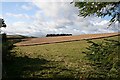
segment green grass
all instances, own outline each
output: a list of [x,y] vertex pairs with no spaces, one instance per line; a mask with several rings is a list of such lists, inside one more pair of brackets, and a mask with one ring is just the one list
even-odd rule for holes
[[[86,46],[87,48],[90,44],[85,40],[82,40],[80,41],[67,42],[61,43],[48,44],[42,45],[30,46],[14,47],[12,51],[11,49],[11,55],[15,57],[12,60],[12,62],[7,64],[8,77],[15,77],[36,78],[76,78],[85,77],[89,76],[86,74],[90,72],[93,70],[91,66],[88,63],[90,62],[84,58],[85,54],[81,52],[87,51],[86,50]],[[104,37],[103,39],[96,39],[92,41],[94,41],[98,42],[103,41]],[[117,35],[116,37],[111,37],[108,39],[118,39]]]

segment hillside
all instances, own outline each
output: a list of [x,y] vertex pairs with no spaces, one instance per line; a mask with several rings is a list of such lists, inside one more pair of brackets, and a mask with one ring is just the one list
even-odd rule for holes
[[72,41],[80,40],[85,39],[93,39],[107,37],[119,35],[119,33],[105,33],[103,34],[87,34],[76,36],[65,36],[57,37],[53,37],[39,38],[30,38],[25,40],[27,41],[24,41],[14,44],[16,46],[23,46],[36,45],[46,44],[55,43],[63,42]]
[[19,39],[30,38],[34,38],[36,37],[31,37],[20,35],[7,35],[7,38],[10,39]]
[[[84,40],[79,40],[81,41],[74,41],[70,42],[58,43],[44,45],[26,46],[18,46],[13,48],[10,54],[14,56],[12,63],[7,64],[8,77],[31,78],[37,79],[40,78],[46,79],[49,78],[53,78],[56,80],[60,78],[64,78],[62,79],[68,78],[72,80],[75,80],[72,78],[78,78],[87,77],[87,73],[88,74],[94,71],[90,64],[88,60],[85,59],[85,54],[81,52],[83,52],[87,50],[86,47],[87,47],[91,44],[86,42],[88,41]],[[110,37],[98,39],[94,39],[91,41],[97,42],[101,42],[105,40],[103,39],[107,39],[118,40],[118,36],[113,36],[115,37]],[[81,80],[85,80],[87,79],[83,79]]]

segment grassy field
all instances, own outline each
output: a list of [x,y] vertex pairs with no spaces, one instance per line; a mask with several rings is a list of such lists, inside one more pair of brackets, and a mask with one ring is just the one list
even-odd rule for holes
[[[84,58],[85,54],[81,52],[86,51],[86,46],[87,48],[90,44],[85,40],[79,40],[81,41],[76,41],[60,43],[48,44],[43,45],[29,46],[14,47],[12,51],[11,49],[11,55],[15,57],[12,60],[12,62],[8,63],[7,70],[8,71],[7,73],[8,77],[12,77],[11,78],[15,77],[32,78],[83,78],[88,76],[87,73],[89,73],[93,71],[92,67],[90,66],[89,61]],[[103,39],[95,39],[91,41],[99,42],[104,41],[105,38],[101,38]],[[114,37],[109,37],[109,39],[118,39],[118,36]]]

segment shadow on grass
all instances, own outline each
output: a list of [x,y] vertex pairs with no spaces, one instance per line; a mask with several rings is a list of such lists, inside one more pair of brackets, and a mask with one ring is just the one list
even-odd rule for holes
[[38,80],[45,79],[50,80],[48,79],[61,80],[66,79],[73,80],[76,78],[72,75],[74,71],[68,69],[64,67],[59,66],[64,62],[56,61],[49,61],[43,58],[29,58],[28,56],[20,57],[16,57],[15,55],[11,55],[12,53],[16,53],[14,52],[10,52],[11,49],[16,46],[10,45],[8,48],[8,43],[6,46],[5,44],[3,48],[2,63],[3,63],[2,68],[3,66],[2,71],[2,80],[6,80],[21,79],[31,79]]
[[[45,80],[43,79],[52,80],[50,79],[55,80],[66,80],[64,79],[71,80],[102,80],[102,79],[87,79],[83,78],[79,79],[81,78],[78,76],[81,76],[79,71],[79,74],[76,70],[72,69],[69,69],[64,66],[60,66],[65,62],[59,61],[49,61],[41,57],[37,58],[31,58],[27,56],[22,57],[18,57],[11,55],[10,49],[11,51],[14,46],[13,45],[9,47],[4,49],[3,54],[4,54],[3,63],[3,76],[2,80],[8,80],[21,79],[25,79],[25,80],[27,79],[32,80],[30,79],[37,80]],[[103,80],[107,80],[108,79],[104,79]],[[15,53],[14,51],[13,53]],[[89,72],[88,74],[90,74]]]
[[27,56],[23,57],[16,57],[10,56],[10,58],[8,62],[6,62],[4,67],[2,68],[5,68],[5,72],[6,70],[5,75],[3,78],[3,79],[8,78],[21,78],[25,77],[23,76],[26,71],[29,72],[35,71],[42,70],[42,67],[35,66],[37,65],[41,65],[46,63],[49,62],[44,59],[40,59],[36,58],[32,59],[33,58],[28,58]]
[[21,40],[8,40],[4,42],[2,46],[2,51],[3,49],[2,56],[2,80],[6,80],[21,79],[31,79],[38,80],[45,79],[49,80],[50,79],[59,80],[59,79],[61,80],[66,79],[73,80],[76,78],[73,75],[75,71],[74,70],[70,70],[65,67],[66,66],[61,66],[61,63],[64,63],[60,61],[49,61],[41,57],[42,58],[31,58],[27,56],[21,57],[17,57],[14,55],[10,55],[12,54],[16,54],[16,52],[11,52],[11,51],[15,46],[16,45],[12,45],[17,42],[21,42]]
[[[11,61],[9,61],[3,65],[6,65],[4,66],[3,66],[6,72],[5,73],[5,74],[2,79],[4,80],[9,79],[33,79],[37,80],[42,79],[47,79],[47,80],[51,79],[60,80],[58,79],[62,80],[60,79],[64,80],[62,79],[68,79],[72,80],[75,79],[74,76],[71,76],[73,75],[68,73],[72,71],[71,70],[63,68],[58,68],[58,65],[55,65],[60,63],[58,62],[50,62],[46,60],[41,58],[42,59],[36,58],[28,58],[27,56],[23,57],[17,57],[11,56]],[[59,74],[63,73],[62,74],[62,75]]]
[[10,55],[15,53],[16,52],[11,52],[11,50],[16,46],[12,45],[17,42],[19,42],[22,40],[7,40],[2,42],[2,80],[10,80],[23,79],[27,80],[25,79],[41,80],[45,79],[50,80],[50,79],[55,80],[62,80],[64,79],[75,80],[75,77],[73,76],[73,72],[75,72],[74,70],[70,70],[64,67],[65,66],[61,67],[60,65],[64,62],[56,61],[49,61],[45,59],[41,58],[31,58],[27,56],[21,57],[17,57],[14,55]]

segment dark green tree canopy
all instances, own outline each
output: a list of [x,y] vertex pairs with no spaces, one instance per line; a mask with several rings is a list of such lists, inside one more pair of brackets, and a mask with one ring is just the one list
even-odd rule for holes
[[75,7],[78,7],[79,9],[79,17],[80,15],[85,17],[88,16],[94,15],[99,17],[103,17],[102,18],[106,16],[111,16],[112,17],[110,21],[110,25],[109,26],[113,23],[117,22],[117,20],[120,24],[120,1],[118,2],[73,2],[75,3]]
[[4,19],[0,18],[0,29],[2,27],[6,27],[6,23],[5,25]]
[[4,21],[4,19],[0,18],[0,32],[1,34],[1,29],[2,27],[6,27],[6,25]]

